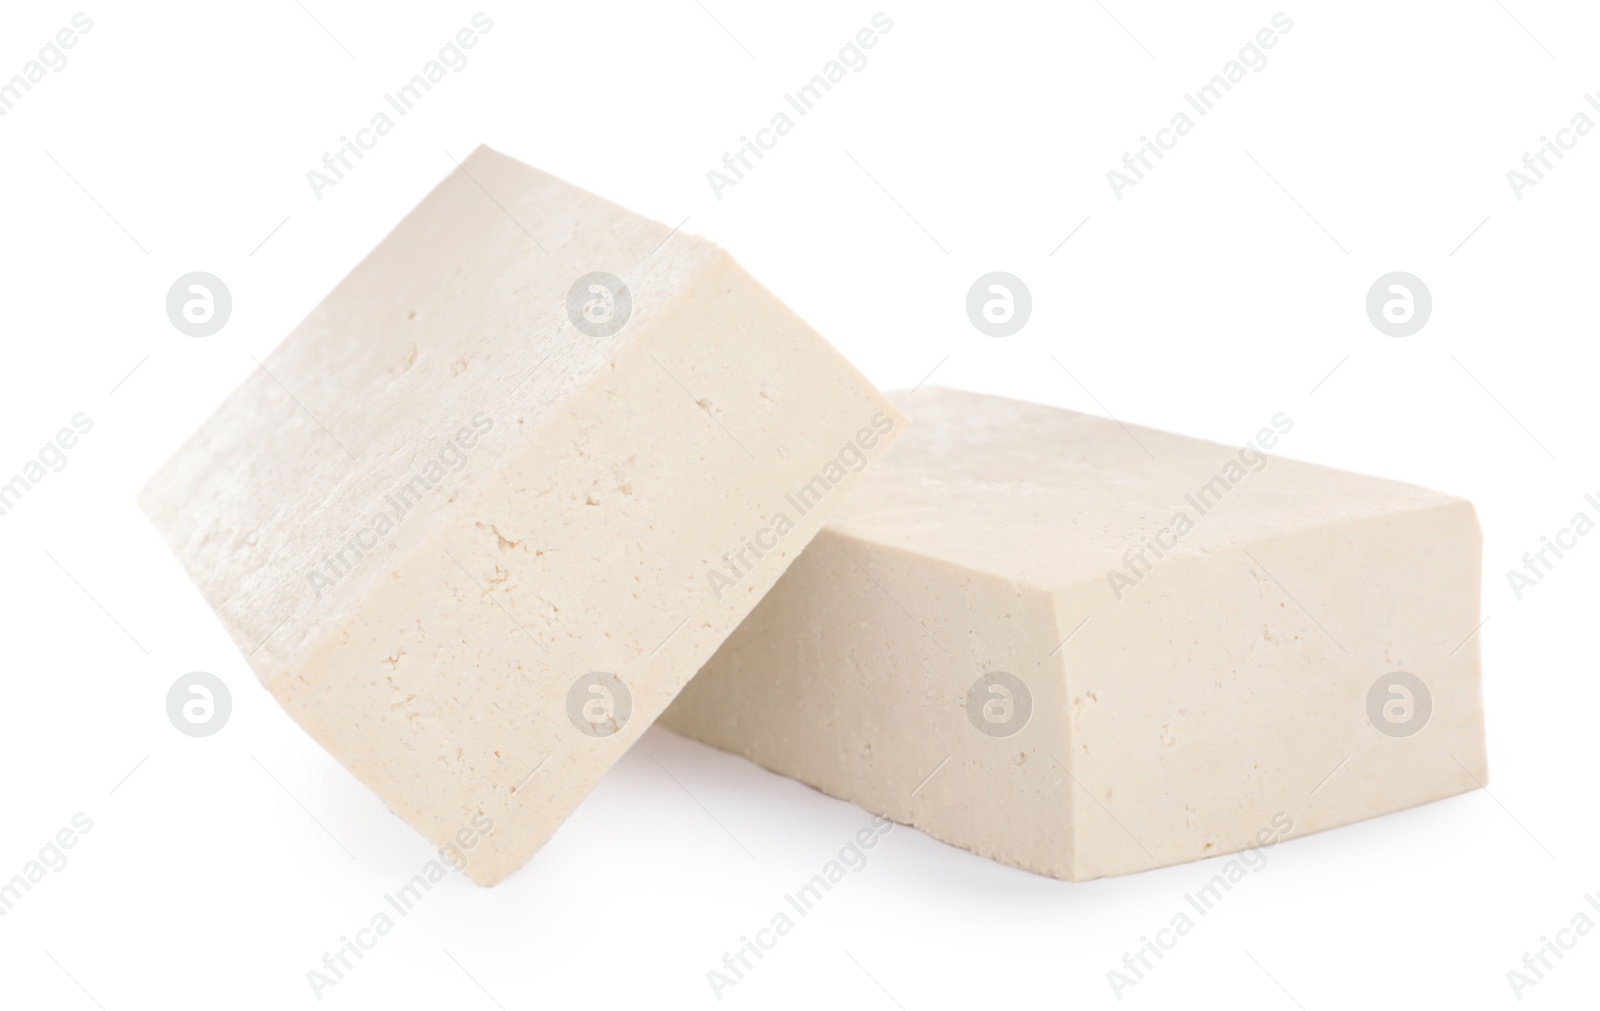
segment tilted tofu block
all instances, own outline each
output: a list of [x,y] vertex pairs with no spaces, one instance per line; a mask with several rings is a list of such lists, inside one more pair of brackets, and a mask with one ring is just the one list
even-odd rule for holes
[[649,221],[485,148],[478,150],[427,197],[263,363],[158,473],[140,500],[268,689],[308,732],[429,840],[459,852],[472,879],[490,885],[526,861],[750,610],[903,426],[903,417],[811,329],[712,244]]
[[1057,409],[971,394],[927,389],[896,399],[914,425],[663,716],[664,725],[984,856],[1070,881],[1131,872],[1274,842],[1470,790],[1486,780],[1477,644],[1481,538],[1470,503],[1416,487],[1261,455],[1294,425],[1280,413],[1241,450]]

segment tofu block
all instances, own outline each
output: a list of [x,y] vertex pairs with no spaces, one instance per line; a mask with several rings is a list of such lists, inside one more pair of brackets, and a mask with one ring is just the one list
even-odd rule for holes
[[429,840],[460,855],[473,880],[490,886],[527,860],[740,622],[904,426],[904,417],[820,337],[713,244],[638,216],[483,147],[451,174],[275,349],[155,476],[140,501],[268,690],[310,735]]
[[1477,642],[1481,537],[1470,503],[1417,487],[1262,455],[1294,428],[1281,413],[1240,449],[1048,407],[965,393],[928,389],[894,398],[913,420],[912,427],[663,716],[664,725],[980,855],[1067,881],[1122,874],[1272,843],[1471,790],[1487,781]]

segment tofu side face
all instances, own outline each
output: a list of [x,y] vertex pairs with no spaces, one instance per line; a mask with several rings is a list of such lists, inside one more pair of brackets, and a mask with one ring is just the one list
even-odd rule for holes
[[[1079,831],[1072,877],[1082,880],[1259,847],[1472,790],[1487,780],[1477,641],[1462,642],[1478,625],[1481,536],[1471,505],[1459,502],[1284,535],[1202,561],[1187,559],[1156,567],[1118,601],[1101,581],[1055,595],[1064,621],[1094,616],[1062,651],[1071,706],[1072,772],[1093,797],[1077,797]],[[1409,690],[1373,686],[1396,672],[1413,675],[1425,686],[1425,702]],[[1380,700],[1376,723],[1369,709],[1369,695]]]
[[827,528],[809,547],[666,711],[664,725],[981,855],[1053,876],[1066,877],[1072,868],[1073,786],[1054,756],[1068,757],[1067,699],[1062,661],[1051,653],[1060,641],[1052,599],[1044,592],[899,549],[868,543]]

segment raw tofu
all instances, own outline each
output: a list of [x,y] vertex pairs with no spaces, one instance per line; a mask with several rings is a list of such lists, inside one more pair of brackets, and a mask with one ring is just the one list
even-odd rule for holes
[[[312,736],[428,839],[461,855],[473,880],[492,885],[530,857],[751,609],[904,425],[904,418],[829,345],[713,244],[641,217],[483,147],[432,191],[247,379],[156,476],[140,500],[265,686]],[[592,280],[596,272],[622,279],[628,292]]]
[[967,393],[929,389],[895,397],[914,425],[668,710],[663,724],[978,854],[1068,881],[1126,873],[1267,844],[1467,791],[1487,782],[1477,642],[1481,537],[1470,503],[1417,487],[1262,455],[1294,426],[1280,413],[1245,448],[1224,446],[1058,409]]

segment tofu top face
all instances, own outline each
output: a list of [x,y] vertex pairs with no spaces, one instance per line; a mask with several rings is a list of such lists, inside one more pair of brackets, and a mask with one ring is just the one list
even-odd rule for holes
[[[382,572],[389,558],[402,557],[463,492],[495,469],[527,434],[621,351],[702,266],[725,253],[710,243],[649,220],[487,148],[479,148],[416,207],[315,309],[163,467],[140,500],[262,678],[287,665],[318,629],[317,621],[283,623],[308,601],[306,562],[328,558],[334,567],[353,536],[369,546],[360,575]],[[596,336],[579,332],[568,313],[576,279],[594,270],[626,277],[632,313],[621,330]],[[363,578],[335,579],[315,600],[316,613],[335,617],[363,594]],[[378,537],[365,524],[387,495],[399,495],[408,520]],[[411,499],[403,488],[439,488]]]
[[1421,487],[1268,456],[1261,451],[1293,428],[1293,418],[1279,413],[1244,445],[1226,446],[1057,408],[977,394],[927,387],[891,397],[914,422],[828,525],[832,531],[913,552],[1048,591],[1105,578],[1107,572],[1126,567],[1125,554],[1155,542],[1165,558],[1201,556],[1320,526],[1465,502]]

